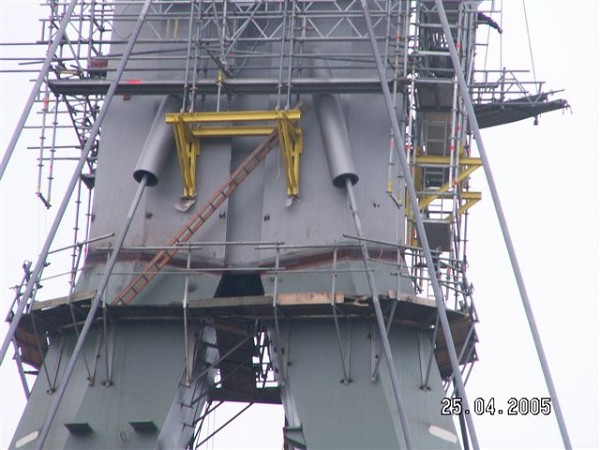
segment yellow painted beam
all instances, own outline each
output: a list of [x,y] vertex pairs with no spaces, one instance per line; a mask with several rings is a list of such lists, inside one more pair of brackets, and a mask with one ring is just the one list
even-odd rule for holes
[[182,176],[183,188],[183,198],[192,198],[195,196],[196,172],[196,160],[200,150],[200,142],[194,138],[186,124],[181,121],[174,123],[174,132],[176,141],[177,153]]
[[[450,188],[450,183],[445,183],[436,192],[429,195],[419,202],[419,209],[423,209],[437,199],[443,196],[447,193]],[[470,165],[467,169],[460,172],[459,173],[455,181],[456,183],[460,183],[476,170],[481,165]]]
[[[450,166],[453,162],[451,161],[449,156],[427,155],[421,155],[415,157],[415,163],[420,166]],[[476,166],[482,166],[481,158],[465,157],[460,157],[457,165],[460,166],[464,165],[469,166],[475,165]]]
[[470,191],[468,192],[464,192],[460,193],[460,197],[461,199],[470,200],[481,200],[482,196],[481,192]]
[[[465,212],[481,200],[482,196],[480,192],[470,192],[462,194],[470,194],[468,195],[462,195],[461,198],[468,201],[461,205],[457,212],[459,216],[465,213]],[[446,220],[450,221],[453,217],[453,213],[447,216]]]
[[283,114],[287,120],[299,120],[301,117],[301,111],[297,109],[283,111],[234,111],[212,112],[178,113],[166,113],[166,123],[176,123],[179,119],[188,124],[214,123],[223,122],[238,122],[261,121],[277,121]]
[[191,132],[194,137],[226,137],[249,136],[266,136],[272,133],[275,127],[269,126],[265,127],[249,126],[245,127],[243,126],[235,127],[208,127],[192,128]]

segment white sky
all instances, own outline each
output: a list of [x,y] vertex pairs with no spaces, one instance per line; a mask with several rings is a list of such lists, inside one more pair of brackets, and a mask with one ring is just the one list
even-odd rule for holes
[[[483,135],[540,332],[573,445],[577,448],[599,448],[598,330],[599,320],[598,172],[600,81],[599,3],[595,0],[526,0],[537,76],[551,89],[565,89],[558,97],[567,98],[573,112],[544,114],[536,128],[531,120],[484,131]],[[475,286],[475,301],[480,316],[478,353],[480,358],[467,385],[468,398],[495,398],[498,405],[506,404],[509,397],[543,397],[547,393],[495,215],[482,173],[473,178],[484,194],[484,200],[471,210],[469,251],[470,259],[469,277]],[[24,149],[26,141],[22,140],[0,185],[0,317],[4,317],[13,298],[9,287],[21,279],[20,265],[24,259],[35,260],[53,219],[34,196],[36,177],[35,155]],[[474,420],[482,448],[554,448],[562,446],[555,417],[476,416]],[[252,409],[241,418],[237,429],[229,428],[213,448],[281,448],[281,411]],[[46,11],[35,1],[0,0],[0,42],[31,41],[40,35],[36,19]],[[0,448],[7,448],[25,401],[14,363],[7,358],[0,369]],[[524,70],[531,68],[521,0],[504,0],[504,66]],[[29,91],[28,76],[1,75],[0,85],[0,152],[4,152]],[[71,177],[67,168],[58,177]],[[2,322],[0,336],[4,338],[6,328]],[[0,47],[5,58],[11,50]]]

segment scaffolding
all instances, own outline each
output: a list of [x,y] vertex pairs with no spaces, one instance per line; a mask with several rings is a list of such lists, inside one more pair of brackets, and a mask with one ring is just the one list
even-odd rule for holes
[[[152,2],[141,34],[116,89],[116,96],[180,94],[185,98],[182,112],[194,114],[195,110],[236,111],[235,93],[269,94],[276,96],[275,109],[289,109],[295,95],[319,92],[380,92],[359,2],[255,2],[159,1]],[[449,60],[449,55],[433,1],[392,1],[374,3],[371,13],[376,35],[396,104],[407,108],[406,146],[420,198],[420,208],[432,222],[453,222],[450,232],[455,257],[461,260],[468,210],[481,196],[469,188],[469,176],[478,164],[471,152],[471,136]],[[36,193],[47,208],[51,206],[55,164],[75,159],[87,142],[122,53],[127,34],[141,7],[142,1],[78,1],[71,12],[72,2],[48,0],[49,16],[42,20],[42,34],[38,45],[51,48],[62,20],[66,17],[70,23],[58,44],[35,101],[39,108],[38,120],[31,116],[26,130],[38,133],[39,146],[29,148],[38,152]],[[476,9],[478,2],[457,2],[447,6],[454,37],[460,44],[461,64],[472,91],[472,96],[482,128],[538,115],[549,110],[564,108],[567,103],[548,99],[553,92],[542,92],[543,82],[520,82],[521,72],[505,70],[476,70],[473,58],[478,44],[472,31],[483,8]],[[88,230],[97,158],[101,134],[95,135],[78,188],[76,203],[85,209],[84,223],[74,228]],[[416,245],[414,219],[407,218],[406,245]],[[347,53],[327,52],[327,43],[347,42]],[[398,175],[391,166],[387,189],[393,197],[392,186]],[[217,95],[216,104],[206,104],[209,95]],[[492,9],[484,12],[493,18],[499,12]],[[77,235],[73,244],[88,237]],[[334,25],[324,19],[336,17]]]
[[[409,280],[416,295],[401,298],[400,288],[383,299],[386,319],[394,324],[397,303],[417,326],[434,330],[435,353],[430,354],[422,380],[425,388],[434,358],[450,395],[458,395],[457,378],[466,381],[477,358],[475,325],[478,320],[472,297],[473,288],[467,277],[467,238],[469,209],[482,198],[480,192],[471,190],[470,175],[481,166],[448,43],[435,1],[402,1],[370,2],[371,29],[365,26],[365,15],[359,1],[179,1],[155,0],[146,10],[141,1],[48,1],[49,17],[42,20],[41,46],[56,48],[35,99],[40,117],[22,128],[39,133],[37,186],[36,194],[47,208],[51,208],[54,164],[80,157],[85,147],[89,149],[78,177],[75,200],[76,218],[67,296],[52,305],[69,309],[69,315],[56,310],[37,311],[35,299],[43,269],[34,275],[35,288],[23,299],[23,287],[32,274],[29,263],[7,320],[20,323],[13,340],[21,374],[23,362],[39,370],[48,345],[45,333],[68,325],[78,330],[96,293],[74,299],[72,293],[83,254],[91,241],[88,234],[98,153],[102,148],[99,113],[111,95],[180,95],[183,99],[181,110],[164,118],[177,130],[185,198],[194,198],[197,137],[252,133],[292,142],[280,145],[286,159],[288,195],[297,195],[302,131],[286,119],[302,94],[329,93],[381,93],[381,83],[388,85],[403,136],[390,132],[390,166],[386,189],[395,207],[406,207],[406,233],[402,242],[380,242],[365,236],[351,236],[359,245],[322,249],[333,286],[329,294],[297,311],[277,292],[236,305],[256,324],[238,345],[260,348],[258,358],[248,370],[254,386],[251,397],[238,394],[235,400],[275,402],[271,343],[261,320],[277,321],[278,312],[325,316],[337,321],[337,314],[364,317],[364,309],[374,305],[340,295],[335,288],[340,253],[357,251],[360,245],[376,246],[383,258],[369,258],[369,264],[386,264],[397,278]],[[480,127],[499,125],[567,106],[565,101],[551,101],[541,82],[519,82],[517,71],[476,70],[474,30],[481,19],[479,1],[447,2],[446,10],[462,73],[467,81]],[[185,243],[176,238],[161,248],[120,249],[168,254],[170,259],[131,274],[144,285],[156,274],[186,277],[193,273],[227,272],[227,267],[191,267],[191,256],[198,247],[210,245],[250,245],[276,253],[271,266],[238,268],[279,276],[304,271],[281,264],[281,254],[299,249],[282,243]],[[236,94],[270,95],[274,111],[248,113],[240,120],[276,120],[277,127],[198,128],[200,122],[232,122],[240,107]],[[219,351],[221,360],[213,366],[220,371],[211,392],[197,395],[211,398],[192,423],[198,439],[205,417],[221,403],[232,398],[223,387],[233,369],[220,369],[237,344]],[[392,155],[395,144],[405,151],[416,193],[417,203],[398,195],[406,180],[403,172],[394,166]],[[182,319],[187,331],[188,317],[200,319],[210,306],[199,300],[159,312]],[[437,284],[450,321],[451,335],[443,332],[439,317],[424,316],[418,305],[435,306]],[[171,272],[162,269],[177,252],[187,252],[187,267]],[[132,53],[123,61],[133,25],[143,15],[143,26]],[[121,306],[105,306],[101,315],[130,314],[125,307],[139,291],[134,288]],[[384,62],[384,76],[376,71],[372,37]],[[419,219],[424,224],[431,255],[416,232]],[[189,360],[185,363],[188,378],[206,375],[194,373]],[[16,311],[23,301],[26,314],[21,322]],[[450,353],[456,353],[461,371],[452,366]],[[59,30],[65,17],[69,24],[62,36]],[[343,41],[345,54],[333,49]],[[186,340],[186,356],[194,345]],[[344,366],[346,357],[340,345],[340,356]],[[497,11],[490,10],[485,17],[493,18]],[[227,314],[211,309],[212,316]],[[211,215],[217,209],[209,202]],[[105,342],[110,339],[105,325]]]

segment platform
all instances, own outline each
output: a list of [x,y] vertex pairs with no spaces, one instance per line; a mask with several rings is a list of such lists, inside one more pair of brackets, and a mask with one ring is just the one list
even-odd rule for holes
[[[16,336],[23,361],[36,369],[40,368],[48,347],[47,336],[72,330],[75,324],[80,327],[86,319],[95,291],[74,295],[69,306],[66,297],[34,303],[29,313],[21,319]],[[234,347],[239,340],[232,340],[235,334],[243,335],[257,321],[272,323],[275,319],[272,295],[258,296],[228,297],[190,300],[188,304],[188,321],[199,320],[210,323],[221,337],[218,341],[219,353],[224,354]],[[265,403],[280,403],[278,388],[270,386],[263,389],[256,388],[252,358],[257,352],[251,340],[245,345],[241,346],[221,361],[219,367],[226,372],[232,367],[236,372],[222,388],[213,390],[211,396],[214,400],[235,401],[251,401]],[[278,298],[277,316],[279,321],[331,320],[333,325],[333,312],[330,293],[316,292],[314,293],[280,294]],[[437,310],[434,301],[405,294],[398,301],[389,297],[379,298],[387,321],[394,302],[398,302],[392,321],[393,326],[426,329],[432,329],[436,323]],[[99,323],[104,316],[115,322],[140,321],[181,321],[183,330],[183,309],[181,301],[174,301],[166,305],[139,305],[117,306],[107,305],[105,310],[98,308],[96,319]],[[463,353],[460,363],[465,364],[476,360],[476,352],[461,352],[466,342],[469,349],[476,341],[476,334],[471,331],[472,319],[466,314],[452,310],[447,310],[457,354]],[[371,298],[350,298],[338,291],[334,302],[337,316],[351,319],[376,320]],[[438,334],[435,357],[443,380],[450,377],[452,372],[445,340],[440,330]]]

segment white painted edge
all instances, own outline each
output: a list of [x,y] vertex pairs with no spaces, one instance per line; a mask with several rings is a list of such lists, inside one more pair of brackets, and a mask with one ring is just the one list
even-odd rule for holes
[[458,437],[452,432],[435,425],[430,425],[428,429],[429,433],[439,438],[448,442],[454,443],[458,443]]
[[36,430],[32,432],[23,437],[16,441],[15,446],[15,448],[19,448],[35,440],[39,436],[39,432],[40,431]]

